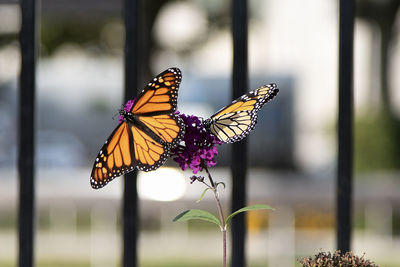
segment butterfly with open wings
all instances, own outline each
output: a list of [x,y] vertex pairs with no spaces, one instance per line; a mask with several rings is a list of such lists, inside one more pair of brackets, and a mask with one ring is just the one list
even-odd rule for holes
[[181,71],[177,68],[169,68],[152,79],[138,96],[129,111],[121,110],[120,113],[122,120],[106,141],[97,156],[93,167],[90,180],[91,186],[95,189],[101,188],[115,178],[137,168],[143,171],[150,171],[158,168],[165,162],[169,155],[171,149],[179,143],[184,134],[184,125],[180,117],[175,114],[177,106],[178,89],[182,78]]

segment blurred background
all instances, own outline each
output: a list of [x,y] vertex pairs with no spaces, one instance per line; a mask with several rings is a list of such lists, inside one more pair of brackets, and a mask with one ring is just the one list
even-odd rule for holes
[[[259,122],[249,138],[249,203],[265,203],[277,208],[272,212],[252,212],[247,215],[248,229],[247,246],[248,266],[298,266],[296,258],[335,249],[336,128],[338,95],[338,2],[331,0],[249,0],[249,90],[267,83],[278,83],[280,94],[259,112]],[[117,124],[114,118],[123,103],[123,63],[124,27],[122,19],[122,2],[101,0],[41,0],[40,56],[38,61],[36,107],[37,111],[36,160],[37,208],[35,249],[37,266],[119,266],[121,255],[121,215],[122,179],[118,178],[101,190],[90,189],[89,177],[93,162],[102,144]],[[400,266],[400,127],[400,27],[399,0],[358,0],[355,30],[355,182],[353,251],[383,266]],[[142,85],[166,68],[174,66],[182,69],[183,79],[179,93],[178,110],[206,118],[223,106],[230,103],[232,56],[230,1],[195,0],[179,1],[142,1],[143,28],[140,52],[144,59],[140,66]],[[172,160],[165,167],[153,172],[139,174],[140,221],[139,254],[140,266],[217,266],[221,257],[220,231],[213,225],[199,222],[173,223],[172,218],[183,210],[191,208],[206,209],[216,213],[211,194],[196,204],[203,190],[200,184],[189,184],[190,172],[182,172]],[[0,1],[0,266],[14,266],[17,258],[17,212],[18,182],[16,169],[17,145],[17,84],[20,67],[20,56],[18,39],[21,17],[19,6],[9,1]],[[217,166],[211,170],[214,178],[227,184],[227,189],[221,192],[224,208],[229,211],[231,178],[229,168],[230,145],[222,145]]]

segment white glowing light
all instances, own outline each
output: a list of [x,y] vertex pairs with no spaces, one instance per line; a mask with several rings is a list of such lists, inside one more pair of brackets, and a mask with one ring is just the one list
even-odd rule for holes
[[208,30],[208,23],[206,11],[200,6],[193,2],[173,1],[165,5],[161,10],[155,22],[155,28],[154,26],[155,36],[159,43],[171,49],[188,49],[198,42],[198,40],[204,37]]
[[154,171],[146,172],[139,172],[138,179],[138,193],[141,198],[154,200],[161,201],[171,201],[176,200],[180,198],[185,194],[187,182],[182,172],[177,169],[173,168],[166,168],[160,168]]

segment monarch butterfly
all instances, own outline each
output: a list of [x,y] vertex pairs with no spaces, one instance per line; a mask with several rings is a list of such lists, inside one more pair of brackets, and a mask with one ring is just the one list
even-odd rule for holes
[[169,68],[151,80],[138,96],[129,110],[119,110],[122,120],[106,141],[95,160],[90,179],[91,185],[94,189],[102,188],[113,179],[137,168],[144,171],[150,171],[156,169],[162,165],[169,155],[170,149],[177,145],[183,137],[184,131],[184,125],[180,117],[173,113],[176,111],[177,103],[178,89],[182,78],[181,71],[177,68]]
[[226,143],[230,143],[242,140],[242,139],[248,135],[251,130],[253,130],[257,122],[257,112],[263,105],[275,97],[279,91],[277,88],[276,84],[268,84],[254,90],[242,96],[235,100],[229,105],[223,108],[213,115],[208,119],[204,121],[205,128],[214,135],[221,141]]

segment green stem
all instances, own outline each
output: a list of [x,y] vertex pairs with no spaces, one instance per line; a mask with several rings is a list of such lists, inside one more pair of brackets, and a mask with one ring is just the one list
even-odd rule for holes
[[215,183],[214,182],[212,178],[210,173],[209,172],[207,167],[206,164],[203,164],[204,169],[205,169],[207,174],[210,181],[211,186],[216,189]]
[[226,240],[226,229],[225,220],[221,204],[219,199],[219,195],[217,189],[217,187],[214,182],[207,168],[207,166],[204,166],[204,170],[205,169],[211,184],[215,199],[216,199],[217,204],[217,208],[221,225],[221,229],[223,238],[223,267],[226,267],[226,245],[227,247]]

